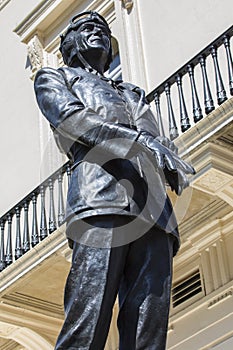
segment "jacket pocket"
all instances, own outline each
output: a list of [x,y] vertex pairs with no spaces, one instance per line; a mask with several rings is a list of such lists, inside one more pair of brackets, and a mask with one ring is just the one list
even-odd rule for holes
[[[85,202],[86,206],[94,208],[97,207],[115,207],[124,208],[128,206],[129,202],[127,193],[126,189],[122,186],[112,174],[110,174],[100,166],[96,164],[86,162],[82,162],[75,170],[77,171],[77,177],[72,179],[77,182],[77,189],[78,187],[80,192],[79,194],[83,201]],[[75,186],[74,182],[72,185]]]

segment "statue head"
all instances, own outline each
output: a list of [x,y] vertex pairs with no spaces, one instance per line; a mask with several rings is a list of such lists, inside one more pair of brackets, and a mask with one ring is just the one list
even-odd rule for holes
[[106,52],[106,58],[104,64],[104,71],[108,70],[110,64],[112,59],[111,32],[107,22],[103,17],[96,12],[91,11],[87,11],[79,14],[73,17],[65,33],[61,37],[61,41],[60,50],[62,54],[63,60],[66,65],[71,66],[73,65],[74,61],[79,61],[85,67],[89,68],[89,65],[85,57],[89,52],[93,52],[96,50]]

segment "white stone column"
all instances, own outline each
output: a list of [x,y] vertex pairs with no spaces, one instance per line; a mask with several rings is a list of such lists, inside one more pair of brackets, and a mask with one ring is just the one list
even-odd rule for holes
[[144,55],[143,42],[142,32],[138,6],[136,1],[128,1],[114,0],[116,13],[116,18],[119,30],[119,37],[118,37],[121,60],[122,67],[123,79],[141,87],[147,91],[148,90],[147,79],[146,67]]

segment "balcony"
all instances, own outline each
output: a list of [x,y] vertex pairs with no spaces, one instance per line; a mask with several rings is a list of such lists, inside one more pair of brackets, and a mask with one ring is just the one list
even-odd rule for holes
[[[170,193],[180,224],[182,247],[175,261],[174,282],[170,332],[172,334],[172,325],[194,303],[204,308],[212,303],[218,303],[218,297],[230,291],[232,287],[233,271],[230,265],[230,245],[233,240],[230,234],[233,220],[233,166],[232,162],[233,140],[232,120],[233,116],[233,69],[230,42],[233,32],[232,26],[146,96],[148,101],[155,104],[156,115],[161,134],[169,136],[179,147],[180,155],[196,168],[197,174],[190,179],[191,187],[187,189],[180,199]],[[52,349],[63,320],[63,288],[68,271],[71,254],[65,238],[64,209],[64,199],[71,175],[70,163],[66,163],[0,218],[1,233],[0,256],[0,298],[1,302],[0,335],[0,344],[2,349]],[[115,325],[113,323],[106,349],[113,349],[116,335]]]

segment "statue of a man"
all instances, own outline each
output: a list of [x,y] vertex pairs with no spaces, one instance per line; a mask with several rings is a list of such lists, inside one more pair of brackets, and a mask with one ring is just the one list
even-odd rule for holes
[[166,193],[166,184],[179,195],[188,184],[187,175],[194,173],[193,168],[178,157],[173,143],[159,136],[157,124],[146,99],[144,91],[137,86],[119,81],[114,82],[103,75],[108,68],[112,58],[111,32],[105,19],[97,13],[89,11],[73,17],[66,32],[61,38],[61,51],[65,66],[58,69],[44,68],[37,73],[35,80],[35,90],[40,109],[51,125],[59,149],[67,155],[72,163],[73,172],[68,191],[66,217],[68,241],[73,250],[72,264],[65,288],[65,321],[57,341],[55,350],[100,350],[104,348],[109,329],[113,306],[118,294],[119,300],[118,328],[120,341],[119,350],[165,350],[172,275],[172,258],[179,248],[179,238],[177,225],[171,204]]

